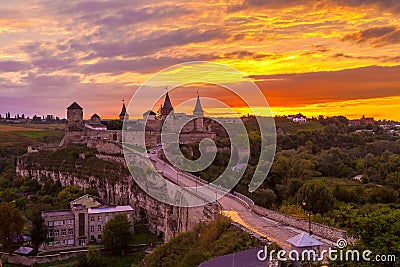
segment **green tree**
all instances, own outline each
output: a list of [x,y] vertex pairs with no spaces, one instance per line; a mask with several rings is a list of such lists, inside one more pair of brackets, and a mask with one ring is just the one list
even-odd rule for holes
[[61,208],[68,209],[70,206],[70,202],[75,199],[78,198],[83,195],[82,189],[81,191],[80,188],[76,186],[68,186],[66,187],[58,193],[58,198]]
[[110,120],[108,123],[108,130],[122,130],[123,124],[123,122],[119,120]]
[[2,203],[0,206],[0,243],[2,244],[5,251],[12,251],[12,245],[14,241],[14,237],[21,234],[24,224],[24,220],[19,211],[8,203]]
[[84,190],[86,191],[83,193],[88,194],[94,196],[100,197],[98,196],[100,196],[98,191],[96,187],[90,187]]
[[400,172],[393,172],[391,173],[390,173],[386,176],[386,180],[385,181],[387,185],[392,187],[396,189],[400,189]]
[[335,200],[332,194],[323,184],[315,182],[311,182],[313,183],[308,183],[303,185],[299,190],[296,195],[297,200],[301,203],[305,200],[305,209],[314,213],[319,213],[324,214],[322,213],[328,212],[334,207]]
[[89,247],[88,252],[86,256],[86,264],[83,266],[92,267],[101,267],[106,266],[106,264],[100,253],[101,252],[93,247]]
[[259,189],[254,192],[252,197],[253,197],[254,202],[258,205],[268,208],[270,208],[275,202],[277,198],[276,194],[270,189],[259,188]]
[[47,228],[46,226],[43,218],[39,212],[35,212],[32,216],[31,220],[32,224],[32,225],[30,233],[31,238],[31,242],[33,246],[34,252],[36,254],[40,245],[45,242],[47,235]]
[[108,250],[115,251],[120,251],[124,255],[127,248],[133,237],[133,231],[132,226],[128,218],[125,214],[119,214],[114,216],[114,218],[110,219],[105,226],[102,240],[104,245]]
[[383,208],[376,211],[370,212],[362,216],[359,215],[353,218],[351,228],[349,233],[358,239],[354,247],[348,249],[356,249],[361,252],[367,250],[371,251],[373,253],[368,257],[373,260],[376,255],[394,255],[398,261],[394,262],[353,262],[333,261],[329,263],[329,266],[351,267],[360,266],[400,266],[400,262],[398,260],[400,257],[400,210],[395,210],[387,208]]

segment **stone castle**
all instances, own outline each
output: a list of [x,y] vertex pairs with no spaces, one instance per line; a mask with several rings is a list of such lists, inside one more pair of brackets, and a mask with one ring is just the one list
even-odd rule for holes
[[[131,121],[123,100],[121,112],[119,115],[120,126],[124,123],[126,137],[125,139],[131,145],[139,146],[143,147],[143,138],[147,149],[154,147],[161,142],[161,133],[167,119],[169,127],[178,127],[174,130],[179,133],[179,143],[184,144],[194,142],[198,142],[206,138],[215,139],[217,134],[206,127],[204,115],[199,95],[197,96],[197,100],[192,115],[188,115],[184,113],[174,113],[174,109],[167,91],[165,98],[158,115],[154,111],[150,110],[144,113],[142,118]],[[106,148],[106,154],[118,154],[122,153],[122,127],[118,129],[106,125],[106,121],[102,122],[100,116],[96,114],[92,115],[90,119],[86,121],[83,118],[83,108],[74,101],[67,109],[67,123],[65,135],[59,146],[66,146],[78,144],[85,144],[90,147],[94,147],[100,150]]]

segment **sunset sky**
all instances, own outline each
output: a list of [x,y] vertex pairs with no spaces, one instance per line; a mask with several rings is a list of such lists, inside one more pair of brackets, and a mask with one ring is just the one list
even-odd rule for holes
[[[309,116],[326,115],[344,115],[350,118],[359,118],[362,114],[380,119],[400,120],[400,0],[248,0],[226,1],[154,1],[150,0],[70,1],[49,0],[11,1],[0,1],[0,112],[3,117],[6,112],[25,114],[29,116],[50,114],[65,117],[65,108],[75,100],[84,108],[85,118],[95,113],[105,118],[117,117],[123,98],[128,102],[137,87],[158,71],[175,64],[191,61],[211,61],[226,64],[239,70],[256,82],[270,104],[273,114],[280,115],[301,112]],[[183,90],[171,90],[171,99],[174,104],[195,96],[198,89],[201,96],[217,97],[243,114],[247,110],[237,101],[215,88],[190,86]],[[204,108],[211,114],[218,114],[218,108],[205,103]]]

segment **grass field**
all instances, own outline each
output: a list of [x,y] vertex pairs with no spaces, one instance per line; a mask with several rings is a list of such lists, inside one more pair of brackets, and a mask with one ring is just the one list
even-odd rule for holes
[[138,252],[137,252],[133,255],[123,256],[119,256],[103,255],[103,258],[107,266],[114,267],[129,267],[133,264],[138,264],[143,259],[145,255],[145,251],[140,251]]
[[[26,124],[22,125],[0,124],[0,150],[5,149],[9,151],[14,151],[13,154],[18,154],[25,153],[28,146],[43,143],[56,143],[60,142],[65,132],[61,129],[59,124],[51,125],[53,124]],[[65,125],[60,125],[63,127]]]
[[76,265],[78,262],[78,258],[76,257],[71,257],[73,258],[69,258],[69,259],[52,262],[47,263],[39,264],[36,266],[43,267],[67,267]]
[[10,125],[4,124],[0,124],[0,132],[4,132],[21,131],[40,131],[40,129],[24,127],[20,126]]
[[143,153],[147,150],[145,148],[129,144],[125,143],[123,143],[123,147],[124,146],[131,149],[141,153]]
[[29,123],[27,124],[21,124],[17,125],[13,124],[0,124],[0,132],[19,131],[39,131],[58,130],[62,130],[65,128],[65,124],[37,124]]

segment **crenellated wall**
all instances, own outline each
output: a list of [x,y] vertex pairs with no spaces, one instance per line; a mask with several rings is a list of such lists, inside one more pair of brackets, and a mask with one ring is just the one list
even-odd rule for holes
[[125,175],[119,178],[116,182],[111,179],[102,178],[93,176],[78,177],[77,175],[52,169],[45,169],[38,161],[37,163],[30,161],[29,164],[23,156],[18,161],[16,170],[19,175],[37,180],[40,184],[44,183],[46,179],[50,179],[55,182],[59,181],[62,186],[75,185],[82,189],[93,187],[97,188],[101,197],[107,200],[112,204],[121,205],[131,205],[134,209],[136,220],[147,219],[149,229],[153,232],[157,234],[163,233],[165,241],[181,232],[191,230],[198,222],[207,221],[214,218],[217,208],[211,204],[201,207],[186,208],[167,205],[151,197],[141,189],[130,175]]

